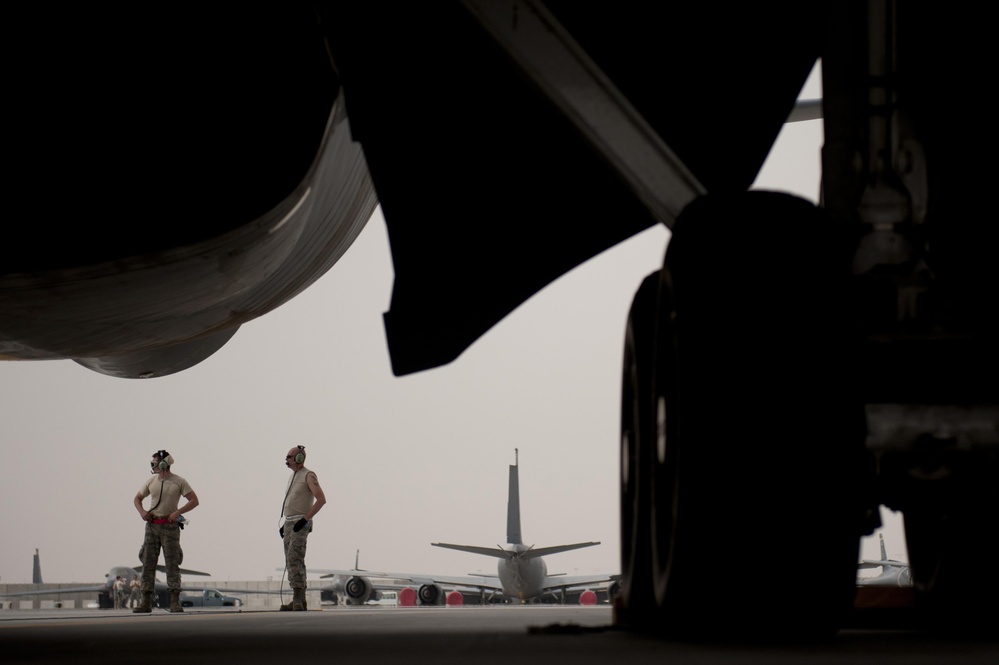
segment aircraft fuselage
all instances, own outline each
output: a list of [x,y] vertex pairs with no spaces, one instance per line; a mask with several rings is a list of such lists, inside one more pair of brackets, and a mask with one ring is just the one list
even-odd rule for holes
[[[541,595],[547,578],[547,566],[542,558],[532,558],[514,557],[516,558],[501,559],[498,564],[498,574],[505,596],[521,600],[527,600]],[[515,548],[524,550],[528,548],[523,545],[514,545]]]

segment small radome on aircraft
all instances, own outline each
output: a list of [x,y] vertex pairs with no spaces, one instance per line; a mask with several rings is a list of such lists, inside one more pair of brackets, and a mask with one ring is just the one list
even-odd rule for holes
[[525,544],[522,539],[519,492],[519,453],[515,449],[515,464],[509,467],[507,514],[507,546],[484,547],[443,543],[430,543],[436,546],[498,558],[497,575],[456,576],[370,571],[360,569],[355,558],[355,569],[348,570],[309,569],[325,578],[332,578],[332,584],[323,591],[334,596],[340,605],[360,605],[378,599],[384,591],[396,592],[399,605],[459,605],[469,603],[481,604],[493,602],[565,602],[570,598],[583,605],[597,604],[599,596],[608,601],[616,592],[618,575],[608,574],[570,576],[548,573],[544,556],[597,545],[597,541],[542,547]]

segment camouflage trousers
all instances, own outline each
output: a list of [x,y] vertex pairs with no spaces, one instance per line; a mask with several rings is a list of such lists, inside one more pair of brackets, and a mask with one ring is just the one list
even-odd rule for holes
[[285,522],[283,542],[286,560],[286,565],[289,587],[306,589],[306,569],[305,560],[307,540],[310,529],[305,527],[297,533],[293,531],[294,521]]
[[139,558],[142,564],[141,583],[142,593],[153,592],[155,584],[155,574],[161,548],[163,550],[168,588],[172,591],[181,589],[181,581],[180,566],[183,560],[183,552],[180,545],[180,527],[176,524],[158,524],[146,523],[144,542],[139,552]]

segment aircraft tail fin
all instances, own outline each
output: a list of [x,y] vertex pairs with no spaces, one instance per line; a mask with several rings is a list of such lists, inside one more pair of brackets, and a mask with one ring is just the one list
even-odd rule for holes
[[888,559],[886,552],[886,546],[885,548],[884,538],[883,534],[879,534],[880,541],[881,559],[884,561]]
[[41,572],[39,551],[37,547],[33,556],[33,584],[43,584]]
[[519,456],[518,449],[515,449],[515,464],[509,467],[508,511],[507,518],[507,543],[512,544],[522,544],[519,496],[519,479],[518,466]]

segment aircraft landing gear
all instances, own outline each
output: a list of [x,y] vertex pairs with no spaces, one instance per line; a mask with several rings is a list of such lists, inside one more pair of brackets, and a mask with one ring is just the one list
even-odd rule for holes
[[[701,199],[688,206],[676,224],[660,277],[654,322],[654,359],[650,398],[635,394],[631,413],[649,413],[638,427],[622,416],[622,442],[628,438],[627,427],[651,429],[653,445],[644,457],[639,445],[638,487],[622,493],[622,506],[647,500],[649,513],[634,509],[634,517],[650,519],[647,524],[629,527],[632,544],[639,546],[647,534],[658,631],[669,636],[714,639],[819,638],[833,635],[852,607],[867,485],[863,406],[851,386],[850,362],[854,360],[845,255],[825,214],[803,199],[771,192],[752,192],[735,196]],[[781,585],[781,562],[805,557],[810,561],[808,582]],[[632,585],[649,583],[625,561]],[[640,291],[633,307],[649,308],[647,297]],[[633,588],[625,616],[632,616],[631,598],[647,598]],[[646,321],[647,314],[633,312],[631,322]]]

